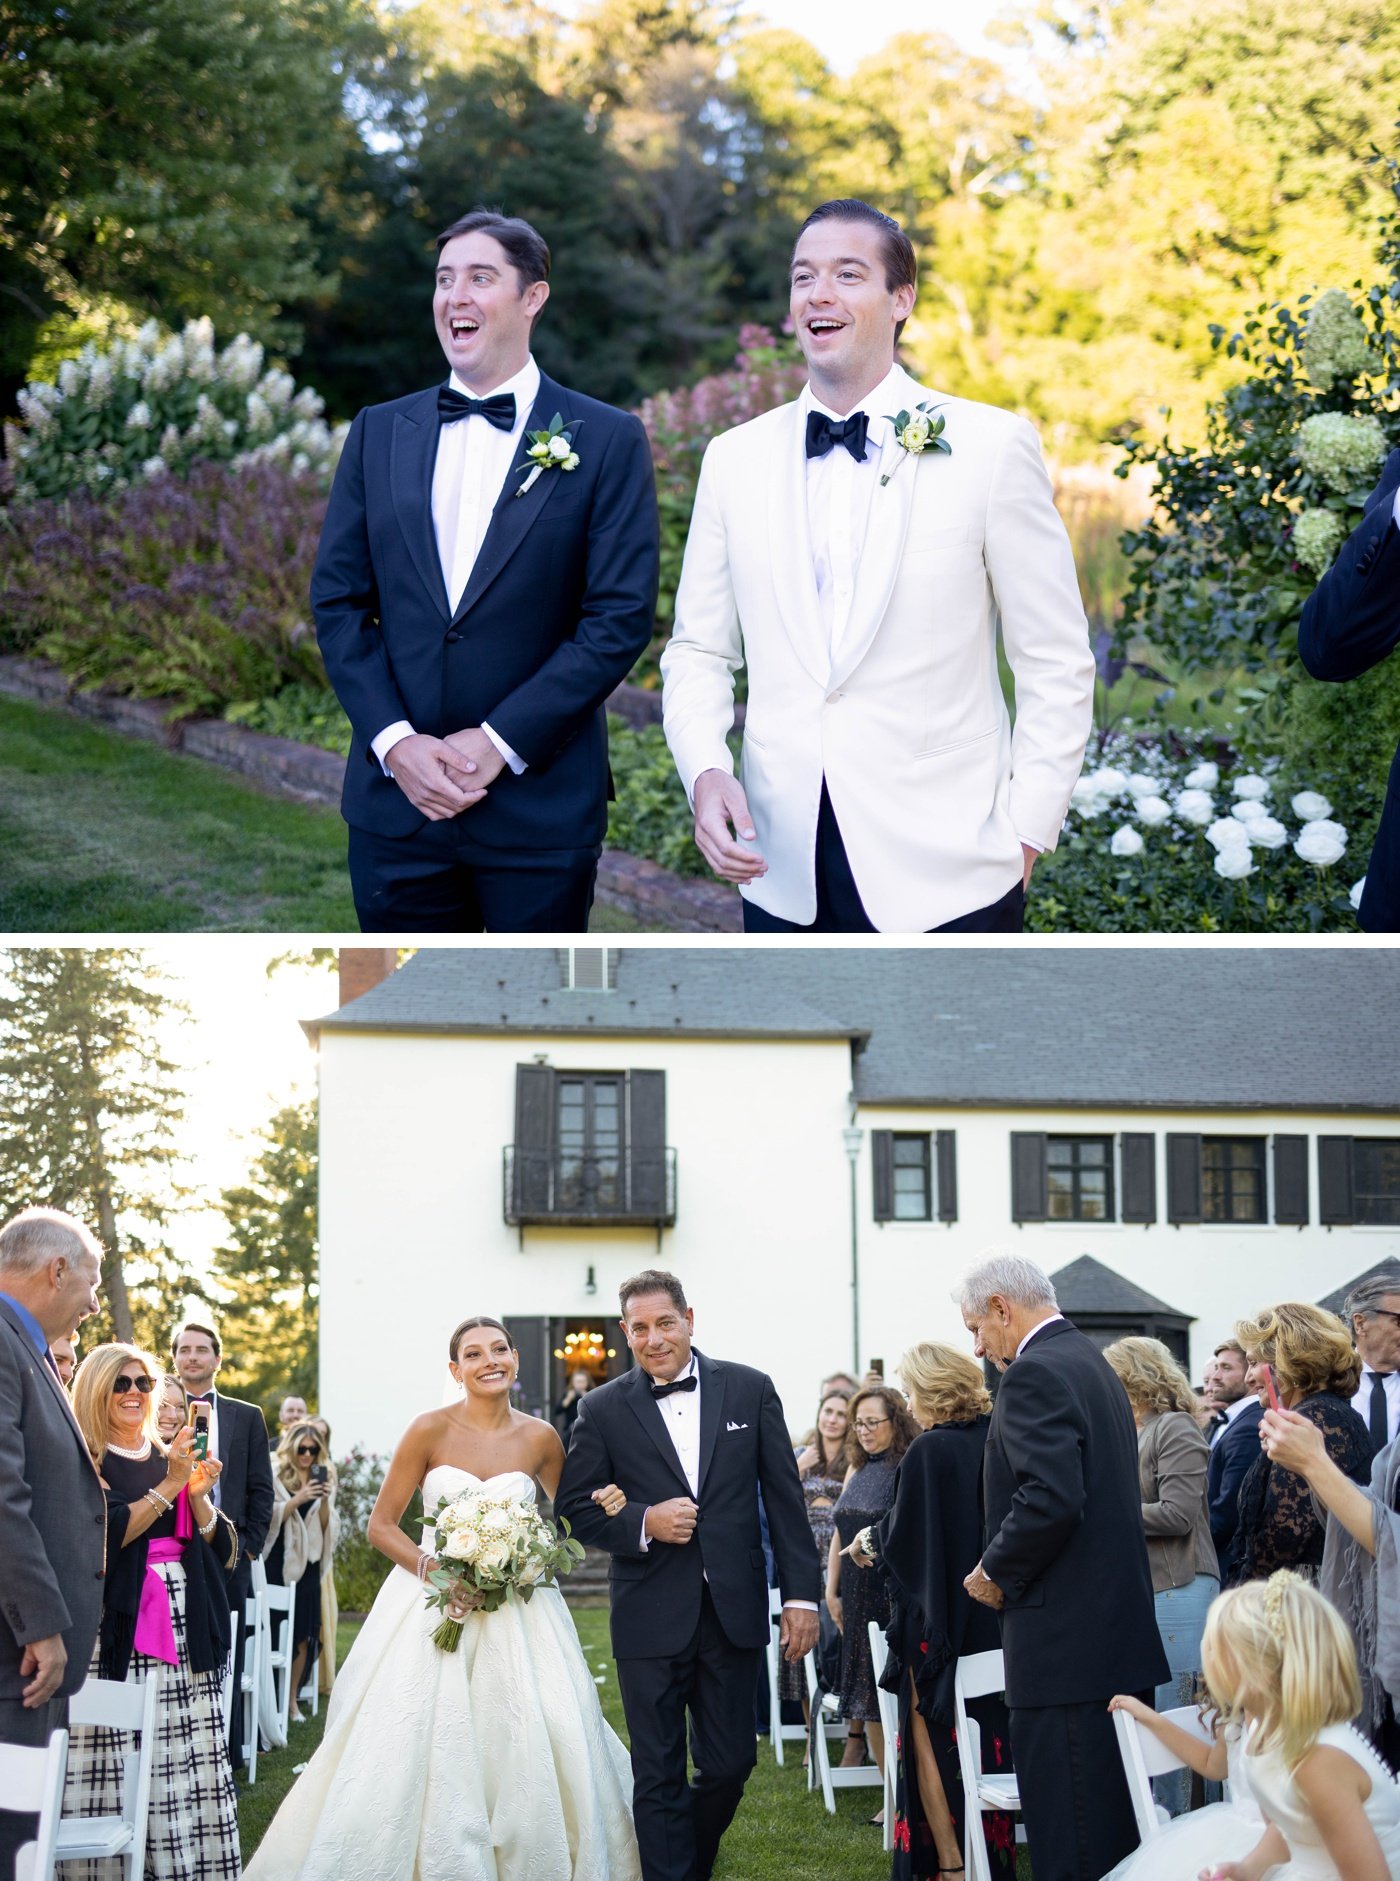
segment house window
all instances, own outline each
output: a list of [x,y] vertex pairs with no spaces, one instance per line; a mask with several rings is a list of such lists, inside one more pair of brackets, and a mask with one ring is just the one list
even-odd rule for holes
[[892,1184],[893,1218],[897,1220],[930,1220],[932,1216],[932,1177],[929,1133],[892,1133]]
[[503,1149],[504,1218],[513,1225],[566,1221],[581,1225],[612,1222],[667,1225],[675,1221],[676,1152],[666,1145],[665,1072],[651,1069],[593,1072],[558,1069],[539,1063],[516,1067],[515,1141]]
[[616,985],[617,949],[589,947],[571,947],[561,950],[562,985],[565,989],[604,992],[614,990]]
[[1265,1139],[1261,1137],[1233,1138],[1204,1137],[1201,1141],[1202,1201],[1201,1220],[1218,1223],[1262,1223],[1268,1220],[1265,1169]]
[[1048,1220],[1070,1222],[1105,1222],[1114,1220],[1113,1171],[1113,1140],[1106,1137],[1049,1136],[1046,1145]]
[[1400,1226],[1400,1139],[1374,1139],[1356,1138],[1354,1144],[1355,1222],[1365,1225]]
[[563,1210],[586,1208],[611,1211],[620,1207],[623,1158],[623,1079],[620,1075],[560,1074],[555,1078],[558,1207]]

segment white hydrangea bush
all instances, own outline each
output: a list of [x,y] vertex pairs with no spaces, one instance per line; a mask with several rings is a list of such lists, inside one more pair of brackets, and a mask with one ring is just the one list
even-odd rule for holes
[[14,468],[16,501],[36,501],[82,490],[101,495],[168,475],[181,476],[199,461],[231,462],[235,467],[269,458],[328,486],[348,427],[326,424],[322,399],[310,388],[297,389],[289,373],[266,365],[263,345],[240,333],[219,351],[212,321],[206,316],[173,335],[150,320],[135,335],[100,347],[92,343],[60,366],[56,383],[33,382],[17,394],[22,423],[7,430],[8,456]]
[[1327,393],[1339,382],[1346,384],[1361,376],[1383,371],[1383,364],[1369,340],[1364,323],[1348,295],[1340,289],[1328,289],[1312,304],[1306,319],[1302,356],[1309,378],[1319,391]]

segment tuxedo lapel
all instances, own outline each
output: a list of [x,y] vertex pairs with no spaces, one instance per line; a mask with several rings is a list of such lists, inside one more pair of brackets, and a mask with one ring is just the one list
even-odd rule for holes
[[688,1496],[690,1489],[675,1448],[656,1400],[652,1398],[647,1374],[637,1366],[629,1376],[629,1384],[625,1394],[628,1407],[643,1430],[653,1443],[662,1459],[681,1485],[681,1493]]
[[[493,510],[481,548],[452,620],[457,623],[474,607],[524,541],[528,531],[552,497],[556,486],[573,474],[546,468],[524,495],[519,494],[529,475],[519,467],[525,456],[529,432],[548,427],[556,413],[568,424],[573,415],[567,390],[542,374],[539,389],[520,441],[518,460],[511,464]],[[589,450],[589,440],[581,432],[577,438],[581,458]]]
[[437,387],[424,392],[408,411],[396,414],[391,441],[390,486],[395,514],[411,558],[430,596],[446,620],[450,612],[432,516],[432,483],[438,440]]
[[[90,1466],[96,1468],[67,1395],[47,1358],[38,1358],[37,1369],[60,1406],[65,1419]],[[1,1302],[0,1315],[20,1341],[24,1351],[32,1357],[36,1356],[29,1335]]]
[[708,1471],[714,1456],[718,1433],[723,1428],[725,1397],[725,1369],[697,1352],[697,1363],[700,1380],[700,1443],[696,1493],[703,1492]]
[[[906,464],[900,462],[905,455],[883,413],[872,414],[871,433],[881,440],[876,487],[871,496],[868,525],[860,555],[859,570],[848,623],[829,677],[832,690],[844,683],[867,652],[887,611],[905,547],[915,495],[914,479],[923,467],[917,457]],[[910,409],[929,394],[908,379],[894,394],[897,406]],[[890,479],[882,485],[877,479],[886,476]]]
[[774,428],[773,454],[767,464],[769,536],[775,598],[780,619],[802,666],[819,685],[826,686],[830,665],[829,644],[817,594],[807,502],[804,408],[799,400],[784,409],[781,422]]

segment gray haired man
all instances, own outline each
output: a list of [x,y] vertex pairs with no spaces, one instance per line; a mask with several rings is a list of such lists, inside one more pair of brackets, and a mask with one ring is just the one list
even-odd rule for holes
[[[77,1220],[56,1210],[31,1207],[0,1228],[0,1742],[42,1747],[67,1718],[67,1700],[85,1681],[101,1615],[105,1554],[105,1499],[97,1473],[49,1354],[49,1346],[97,1310],[102,1250],[93,1235]],[[12,1874],[16,1852],[35,1832],[35,1817],[0,1809],[0,1878]]]
[[1391,1269],[1372,1274],[1357,1284],[1344,1300],[1343,1313],[1363,1364],[1362,1378],[1352,1404],[1370,1430],[1373,1456],[1394,1439],[1400,1426],[1400,1271]]

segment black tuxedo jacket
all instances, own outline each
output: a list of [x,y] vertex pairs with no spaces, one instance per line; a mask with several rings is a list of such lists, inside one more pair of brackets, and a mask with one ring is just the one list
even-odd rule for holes
[[1233,1565],[1235,1539],[1238,1522],[1238,1496],[1243,1479],[1260,1455],[1259,1427],[1262,1417],[1262,1407],[1255,1398],[1223,1431],[1211,1451],[1208,1469],[1207,1496],[1210,1526],[1217,1553],[1223,1586]]
[[[1400,449],[1390,454],[1362,519],[1304,606],[1299,629],[1299,650],[1303,665],[1315,679],[1349,681],[1373,667],[1400,645],[1400,533],[1393,516],[1394,495],[1400,486]],[[1358,916],[1361,927],[1368,932],[1400,932],[1400,748],[1390,771],[1381,820],[1367,870]]]
[[[665,1657],[686,1647],[696,1630],[706,1578],[719,1623],[733,1646],[761,1648],[771,1638],[765,1558],[761,1543],[758,1495],[762,1492],[779,1586],[785,1599],[820,1600],[819,1569],[790,1438],[774,1386],[767,1376],[746,1366],[717,1361],[697,1353],[701,1397],[698,1515],[694,1536],[685,1546],[653,1541],[641,1550],[642,1522],[648,1506],[691,1494],[665,1421],[650,1391],[649,1377],[638,1367],[581,1398],[555,1507],[581,1540],[610,1552],[611,1641],[616,1659]],[[614,1481],[629,1498],[623,1512],[609,1519],[590,1499],[593,1489]]]
[[1165,1681],[1169,1673],[1157,1626],[1142,1514],[1137,1434],[1126,1394],[1098,1348],[1066,1320],[1048,1323],[1009,1366],[1000,1382],[983,1460],[987,1537],[982,1568],[1006,1596],[1001,1616],[1007,1702],[1016,1708],[1082,1704],[1120,1692],[1140,1693]]
[[516,494],[527,479],[513,465],[498,498],[472,574],[454,614],[449,608],[433,525],[430,493],[438,442],[437,387],[361,411],[350,429],[334,481],[310,591],[327,673],[353,729],[341,808],[349,824],[384,836],[409,836],[426,821],[374,758],[369,741],[396,720],[438,737],[487,721],[528,765],[519,778],[505,768],[483,801],[463,813],[462,830],[488,851],[584,849],[604,839],[609,788],[604,701],[646,648],[654,628],[659,562],[658,514],[649,444],[639,419],[567,389],[543,375],[526,431],[547,427],[555,414],[580,424],[573,437],[581,461],[574,471],[546,470],[523,497]]
[[219,1507],[239,1531],[239,1561],[261,1553],[271,1521],[274,1498],[273,1480],[265,1420],[259,1406],[227,1397],[217,1390],[220,1457],[223,1466],[219,1486]]

